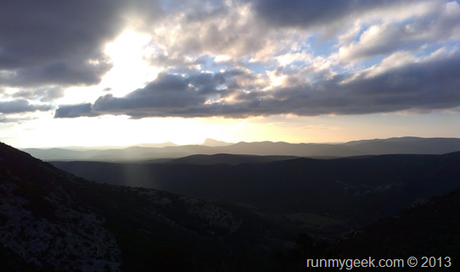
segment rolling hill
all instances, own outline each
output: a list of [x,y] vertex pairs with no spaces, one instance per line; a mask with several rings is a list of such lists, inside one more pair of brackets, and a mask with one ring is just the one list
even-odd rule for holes
[[[222,164],[199,165],[204,163],[193,162],[188,164],[160,163],[114,163],[92,162],[52,162],[55,166],[79,176],[102,183],[153,188],[214,201],[219,201],[247,206],[263,212],[287,214],[312,213],[321,216],[325,214],[352,223],[365,224],[382,217],[388,216],[408,207],[414,202],[432,197],[460,187],[460,151],[443,155],[391,155],[365,156],[325,160],[300,158],[262,163]],[[214,156],[209,156],[208,161],[212,161]],[[198,161],[203,162],[203,155]],[[191,161],[189,156],[185,161]]]

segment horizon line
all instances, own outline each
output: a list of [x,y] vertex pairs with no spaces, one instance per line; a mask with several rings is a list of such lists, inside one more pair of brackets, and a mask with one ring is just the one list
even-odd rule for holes
[[[438,136],[432,137],[410,136],[394,136],[396,137],[380,138],[373,138],[357,139],[348,141],[336,142],[298,142],[276,141],[265,140],[259,141],[248,141],[228,142],[215,139],[211,138],[207,138],[203,141],[198,143],[181,144],[177,144],[172,141],[161,142],[151,143],[139,143],[124,145],[94,145],[86,146],[82,145],[62,146],[47,146],[35,147],[37,146],[29,147],[14,147],[20,149],[85,149],[89,149],[93,148],[98,149],[123,149],[135,147],[154,148],[174,147],[191,146],[200,146],[219,147],[223,147],[222,145],[228,146],[243,143],[271,143],[300,144],[343,144],[355,142],[366,141],[384,140],[397,139],[409,138],[426,139],[460,139],[460,137],[442,137]],[[205,141],[211,140],[217,142],[222,144],[220,145],[207,145]]]

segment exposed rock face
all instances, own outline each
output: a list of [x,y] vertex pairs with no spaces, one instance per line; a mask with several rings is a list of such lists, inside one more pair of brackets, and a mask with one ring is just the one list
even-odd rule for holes
[[88,208],[78,204],[68,190],[64,189],[63,185],[80,186],[84,185],[81,180],[34,159],[25,154],[0,143],[0,241],[6,249],[17,255],[20,259],[33,266],[50,268],[55,270],[92,271],[120,271],[121,253],[113,235],[103,227],[104,217]]

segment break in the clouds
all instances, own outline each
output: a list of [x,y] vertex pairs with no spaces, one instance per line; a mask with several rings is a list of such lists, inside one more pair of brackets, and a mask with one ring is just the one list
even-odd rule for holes
[[[34,87],[59,85],[63,87],[98,84],[105,73],[112,67],[110,60],[104,52],[105,45],[117,36],[134,16],[141,18],[147,22],[151,22],[150,16],[157,16],[162,12],[156,1],[135,1],[103,0],[64,1],[56,0],[43,1],[23,0],[14,1],[2,0],[0,14],[0,85],[16,87]],[[149,10],[148,17],[143,10]]]
[[[234,118],[288,114],[307,116],[330,114],[362,114],[404,111],[415,112],[448,109],[458,110],[460,102],[459,64],[460,8],[458,1],[438,0],[411,1],[373,0],[340,1],[254,0],[165,1],[147,0],[123,1],[116,0],[80,1],[21,1],[1,1],[0,20],[0,88],[10,89],[0,94],[0,108],[3,113],[55,110],[55,118],[90,117],[104,115],[127,115],[133,118],[156,117],[201,117],[220,116]],[[99,86],[106,75],[115,69],[113,59],[105,50],[107,43],[112,42],[127,29],[148,38],[142,49],[142,61],[161,72],[146,81],[133,82],[137,87],[120,91],[112,84]],[[97,85],[93,94],[85,97],[85,93],[66,99],[66,89]],[[126,75],[125,82],[133,78]]]

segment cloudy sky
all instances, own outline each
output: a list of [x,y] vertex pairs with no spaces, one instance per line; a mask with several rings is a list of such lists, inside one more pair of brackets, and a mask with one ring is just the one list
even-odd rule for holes
[[230,142],[249,141],[330,142],[399,136],[446,137],[460,137],[460,6],[458,1],[434,0],[352,0],[348,1],[298,0],[228,0],[224,1],[172,0],[68,0],[0,0],[0,140],[19,147],[126,145],[172,141],[178,144],[198,143],[209,137]]

